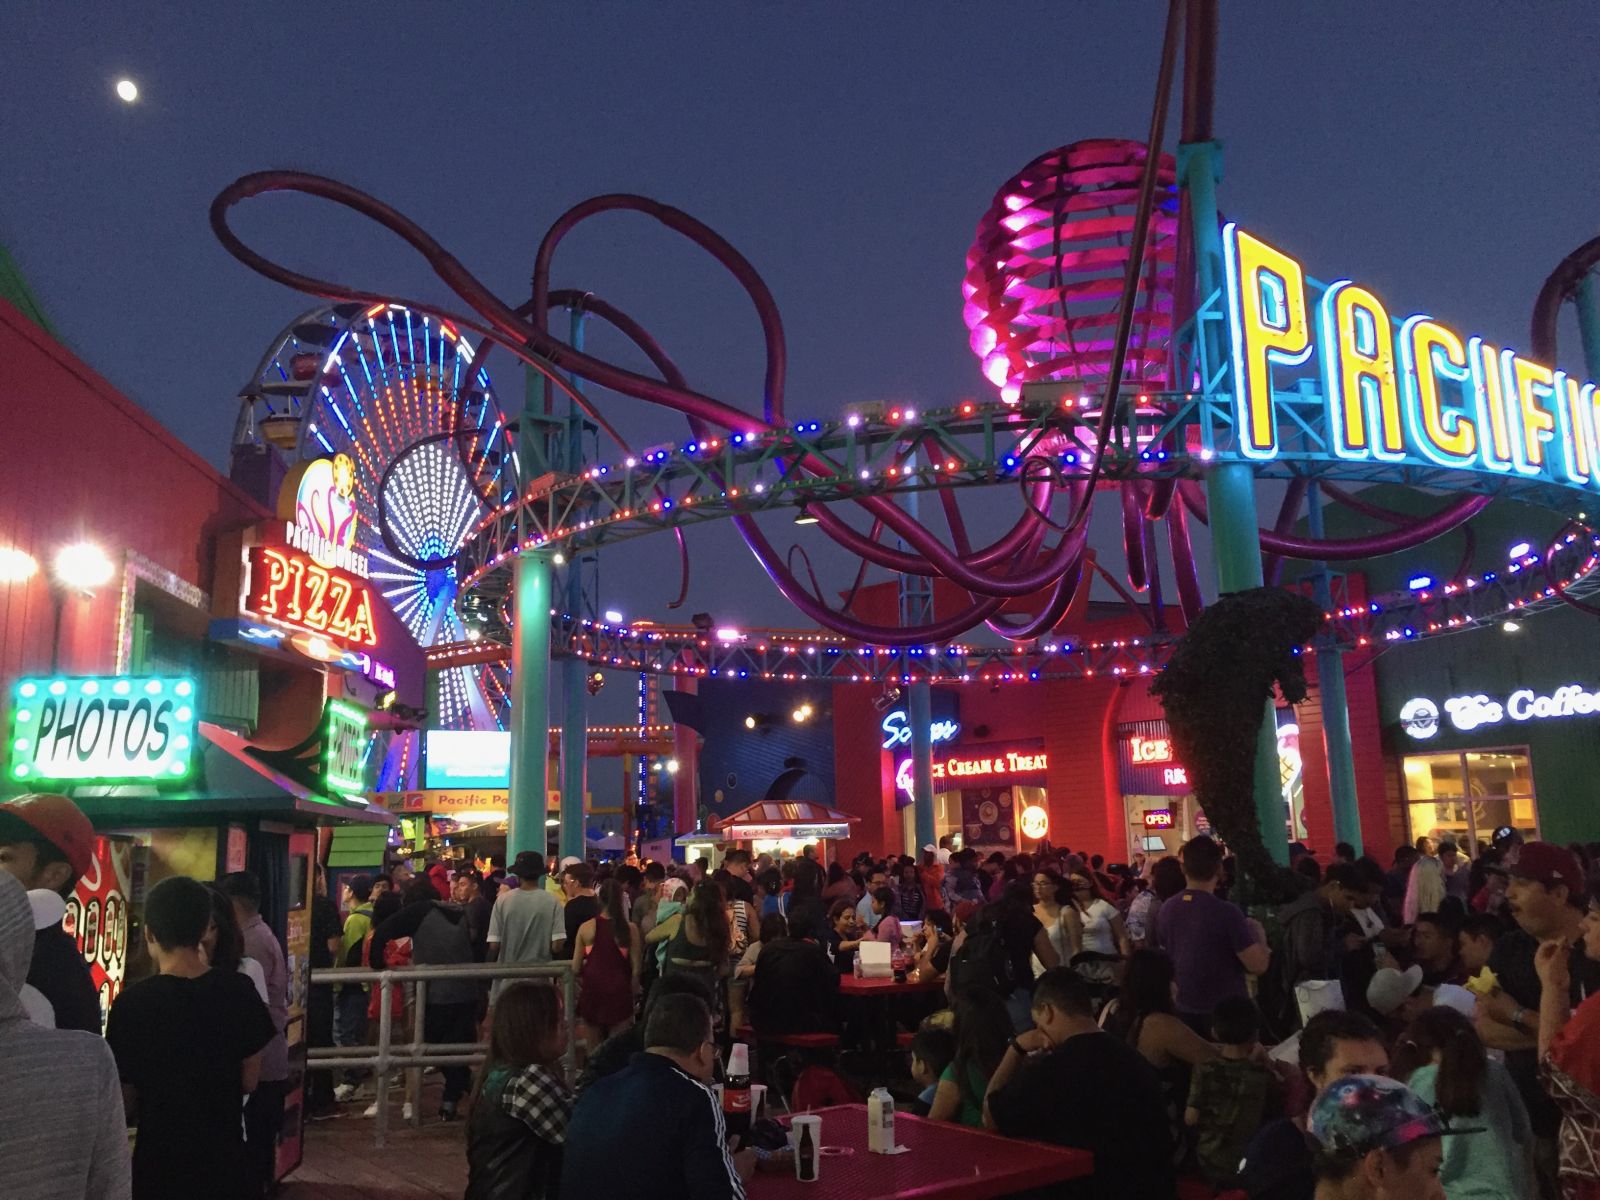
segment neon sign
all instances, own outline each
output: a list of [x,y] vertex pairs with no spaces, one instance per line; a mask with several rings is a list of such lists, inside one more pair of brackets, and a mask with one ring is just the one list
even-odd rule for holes
[[297,480],[285,481],[294,484],[294,509],[292,525],[332,547],[349,550],[356,547],[357,517],[353,499],[355,487],[355,465],[350,456],[341,453],[329,458],[319,458],[306,463]]
[[319,565],[307,554],[289,547],[256,545],[247,550],[247,576],[241,608],[253,617],[350,645],[371,649],[377,645],[372,595],[369,586],[341,569]]
[[364,710],[337,700],[329,700],[326,713],[323,782],[330,792],[361,792],[365,785],[365,771],[367,747],[367,716]]
[[1591,691],[1582,685],[1571,684],[1558,687],[1552,694],[1542,695],[1531,689],[1517,689],[1502,700],[1480,693],[1446,698],[1441,706],[1426,697],[1414,698],[1401,707],[1400,723],[1410,737],[1421,741],[1433,736],[1438,732],[1440,707],[1456,731],[1471,732],[1482,727],[1500,724],[1508,719],[1515,722],[1563,718],[1600,713],[1600,691]]
[[1173,829],[1175,824],[1173,815],[1170,809],[1149,809],[1143,811],[1143,825],[1146,830]]
[[[901,745],[908,745],[912,739],[912,730],[907,712],[901,709],[896,709],[885,716],[880,724],[884,737],[882,749],[892,749]],[[954,740],[959,734],[961,727],[959,721],[952,719],[937,719],[930,722],[930,744],[940,744]]]
[[[933,781],[986,782],[991,780],[1044,775],[1048,769],[1047,754],[1042,750],[1005,750],[994,752],[960,754],[933,760]],[[911,795],[914,789],[912,759],[906,758],[899,762],[896,772],[896,786]]]
[[1396,322],[1373,292],[1347,279],[1325,287],[1313,310],[1307,279],[1298,261],[1230,223],[1223,234],[1238,453],[1254,461],[1274,460],[1283,452],[1275,396],[1293,389],[1289,376],[1320,377],[1324,396],[1328,451],[1340,459],[1410,464],[1532,477],[1567,486],[1600,486],[1600,449],[1596,386],[1476,337],[1464,338],[1426,314],[1415,314]]
[[1148,738],[1136,735],[1129,738],[1129,747],[1133,764],[1150,764],[1172,762],[1174,755],[1170,738]]
[[81,678],[24,678],[13,686],[9,775],[19,781],[179,781],[190,775],[196,727],[195,682],[186,678],[151,677],[89,677]]

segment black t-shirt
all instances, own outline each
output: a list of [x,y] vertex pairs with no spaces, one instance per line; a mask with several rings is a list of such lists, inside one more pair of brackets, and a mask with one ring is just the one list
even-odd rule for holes
[[1013,964],[1013,975],[1018,988],[1031,991],[1033,976],[1031,961],[1037,934],[1044,928],[1032,911],[1008,906],[1002,910],[998,918],[998,931]]
[[1096,1165],[1092,1176],[1049,1191],[1050,1195],[1096,1200],[1171,1200],[1175,1193],[1174,1155],[1159,1080],[1153,1068],[1134,1050],[1109,1034],[1098,1032],[1073,1036],[1049,1053],[1024,1063],[1008,1085],[988,1098],[998,1131],[1006,1136],[1030,1139],[1092,1151]]
[[54,1007],[55,1028],[87,1031],[99,1035],[103,1031],[100,1001],[87,963],[78,949],[76,941],[59,925],[36,931],[34,952],[26,982],[39,991]]
[[159,975],[132,984],[121,993],[111,1009],[106,1036],[116,1058],[121,1079],[136,1090],[138,1135],[133,1161],[135,1200],[201,1195],[227,1200],[244,1194],[241,1116],[244,1095],[241,1084],[241,1062],[264,1048],[274,1035],[272,1019],[249,978],[237,972],[211,971],[195,979]]
[[[1526,1022],[1536,1029],[1543,988],[1533,962],[1539,939],[1519,929],[1501,936],[1496,942],[1488,963],[1502,990],[1527,1011]],[[1560,1125],[1560,1113],[1541,1086],[1538,1077],[1538,1056],[1535,1048],[1505,1052],[1505,1064],[1527,1108],[1533,1130],[1538,1137],[1554,1137]],[[1580,944],[1573,947],[1569,961],[1571,984],[1570,1002],[1574,1008],[1588,996],[1600,991],[1600,963],[1590,960]]]
[[1313,1157],[1306,1135],[1297,1125],[1285,1118],[1263,1125],[1247,1147],[1237,1183],[1254,1200],[1312,1200],[1315,1190],[1315,1179]]
[[339,939],[342,934],[342,928],[336,906],[327,896],[315,895],[312,902],[311,925],[310,963],[313,968],[328,968],[334,966],[334,955],[328,948],[329,939]]
[[751,982],[749,1005],[752,1025],[763,1035],[832,1031],[836,1026],[835,1010],[840,975],[823,948],[814,941],[783,938],[762,945]]
[[564,925],[568,951],[572,949],[578,930],[583,923],[598,916],[600,912],[600,907],[596,896],[581,895],[568,900],[564,910]]

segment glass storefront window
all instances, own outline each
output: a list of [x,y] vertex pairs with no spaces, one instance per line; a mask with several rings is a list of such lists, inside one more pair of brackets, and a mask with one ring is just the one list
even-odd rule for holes
[[1530,758],[1526,748],[1501,748],[1404,756],[1402,766],[1411,837],[1451,837],[1464,844],[1480,847],[1487,845],[1495,828],[1510,824],[1530,840],[1537,837],[1537,809],[1533,788]]

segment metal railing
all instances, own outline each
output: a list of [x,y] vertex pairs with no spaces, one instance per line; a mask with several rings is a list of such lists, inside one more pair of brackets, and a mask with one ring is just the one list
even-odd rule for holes
[[[576,1075],[576,980],[569,961],[535,965],[483,964],[416,966],[379,971],[351,968],[327,968],[312,970],[311,983],[332,985],[363,984],[378,989],[377,1043],[363,1046],[312,1047],[308,1051],[308,1070],[366,1069],[374,1072],[377,1082],[375,1133],[376,1145],[382,1149],[388,1133],[390,1088],[396,1071],[420,1072],[427,1067],[479,1066],[485,1061],[487,1043],[428,1043],[423,1032],[429,982],[452,980],[549,980],[563,987],[563,1011],[568,1040],[562,1062],[569,1085]],[[391,998],[396,987],[414,984],[412,1036],[410,1042],[394,1045],[394,1015]],[[411,1125],[421,1126],[420,1086],[416,1088],[417,1101],[412,1103]]]

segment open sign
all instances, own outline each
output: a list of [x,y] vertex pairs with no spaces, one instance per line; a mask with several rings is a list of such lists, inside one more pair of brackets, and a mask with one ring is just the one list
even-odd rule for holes
[[1175,823],[1173,815],[1170,809],[1150,809],[1144,811],[1143,816],[1144,828],[1152,830],[1164,830],[1173,828]]

